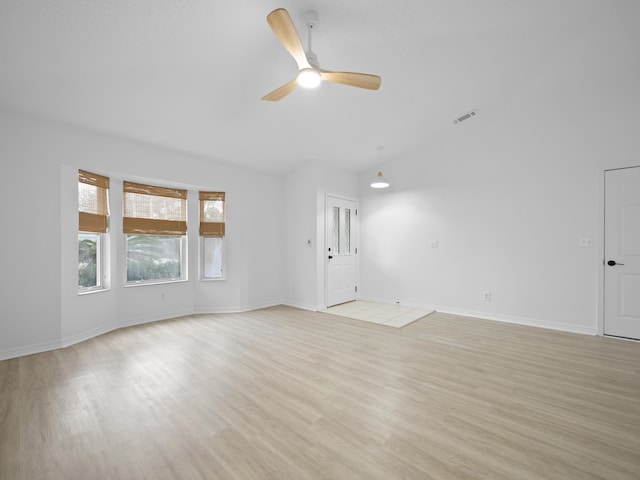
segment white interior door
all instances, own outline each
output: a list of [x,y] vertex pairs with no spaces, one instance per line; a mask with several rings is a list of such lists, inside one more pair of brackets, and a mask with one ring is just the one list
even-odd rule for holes
[[356,206],[355,201],[336,197],[328,196],[327,201],[326,221],[327,229],[327,307],[355,300],[356,296]]
[[608,335],[640,339],[640,167],[605,171],[605,207],[604,312],[604,333]]

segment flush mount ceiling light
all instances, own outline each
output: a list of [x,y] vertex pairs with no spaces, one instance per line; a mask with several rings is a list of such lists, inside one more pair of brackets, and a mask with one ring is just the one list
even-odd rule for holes
[[[383,176],[380,170],[377,175],[370,185],[373,188],[380,189],[389,187],[389,183]],[[379,153],[379,159],[381,162],[382,153],[384,146],[380,146],[376,148]]]

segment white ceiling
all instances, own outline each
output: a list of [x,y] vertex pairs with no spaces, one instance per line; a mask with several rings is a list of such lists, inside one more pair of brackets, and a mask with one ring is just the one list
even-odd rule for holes
[[[12,111],[25,112],[109,134],[280,174],[312,160],[326,161],[357,172],[421,149],[432,137],[453,126],[452,119],[476,107],[481,113],[499,109],[553,62],[562,51],[589,34],[603,20],[622,13],[622,3],[605,0],[123,0],[0,0],[0,107]],[[318,11],[321,23],[312,40],[322,68],[379,74],[383,80],[378,92],[325,83],[315,91],[298,89],[278,103],[261,101],[260,97],[295,77],[295,62],[278,41],[265,20],[268,13],[278,7],[285,7],[301,31],[300,14],[313,8]],[[384,145],[382,157],[375,148]]]

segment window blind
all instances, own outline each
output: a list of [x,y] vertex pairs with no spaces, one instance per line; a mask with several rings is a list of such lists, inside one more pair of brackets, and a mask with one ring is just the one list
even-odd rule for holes
[[123,231],[127,234],[180,235],[185,235],[187,231],[186,210],[187,191],[185,190],[134,183],[124,181],[123,186]]
[[200,208],[200,236],[217,236],[221,237],[225,235],[225,192],[204,192],[199,192]]
[[108,202],[109,178],[82,170],[78,170],[78,196],[79,218],[79,231],[83,232],[102,233],[106,233],[108,226],[108,215],[109,217]]

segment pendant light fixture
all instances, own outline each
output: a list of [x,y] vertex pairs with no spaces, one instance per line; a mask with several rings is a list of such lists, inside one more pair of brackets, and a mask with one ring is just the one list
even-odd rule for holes
[[370,185],[373,188],[385,188],[389,187],[389,183],[388,182],[383,176],[381,171],[379,171],[377,175]]
[[[383,176],[381,171],[380,170],[377,174],[377,175],[370,185],[373,188],[379,189],[381,188],[385,188],[389,187],[389,183]],[[384,148],[383,146],[378,146],[377,149],[379,153],[380,162],[381,162],[382,152]]]

